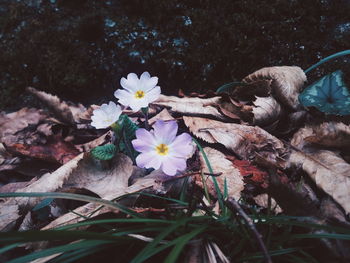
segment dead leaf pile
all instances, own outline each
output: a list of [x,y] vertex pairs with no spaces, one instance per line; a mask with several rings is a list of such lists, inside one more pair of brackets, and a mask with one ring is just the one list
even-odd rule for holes
[[[45,109],[24,108],[14,113],[0,113],[0,192],[31,192],[84,193],[107,200],[113,200],[129,193],[144,191],[168,197],[178,194],[183,188],[183,183],[187,182],[189,195],[202,198],[209,193],[212,207],[217,206],[217,196],[213,180],[214,176],[221,191],[238,200],[242,197],[262,208],[272,207],[275,213],[314,216],[318,221],[337,220],[348,225],[347,216],[350,212],[350,126],[340,122],[315,119],[301,107],[298,97],[306,80],[304,72],[298,67],[283,66],[260,69],[244,78],[242,83],[234,88],[227,94],[176,97],[163,95],[149,107],[149,125],[159,120],[176,120],[179,124],[179,132],[189,132],[203,147],[204,154],[198,150],[187,162],[188,170],[175,177],[167,177],[159,170],[151,173],[146,169],[137,168],[129,157],[121,153],[116,154],[112,160],[100,161],[92,158],[89,152],[95,147],[116,141],[113,131],[97,130],[89,125],[92,111],[99,106],[88,107],[63,101],[56,96],[31,88],[26,89],[46,105]],[[40,221],[35,216],[34,209],[44,198],[2,198],[0,209],[0,231],[37,229],[51,229],[80,221],[87,217],[103,216],[109,213],[120,214],[118,209],[106,206],[102,209],[100,203],[80,203],[68,209],[65,204],[56,200],[50,207],[50,217]],[[143,204],[141,195],[121,199],[124,206],[138,213],[151,212],[160,213],[165,217],[169,207],[154,207]],[[228,261],[216,243],[203,243],[199,245],[206,248],[207,255],[220,254],[223,262]],[[142,126],[146,120],[140,113],[123,110],[137,125]],[[198,254],[199,244],[191,243],[192,249]],[[213,173],[212,175],[205,158],[209,160]],[[301,205],[293,203],[293,198],[299,202],[306,202]]]

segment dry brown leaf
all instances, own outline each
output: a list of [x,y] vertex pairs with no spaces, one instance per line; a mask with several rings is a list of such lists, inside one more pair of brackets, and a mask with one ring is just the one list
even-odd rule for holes
[[301,167],[315,182],[317,186],[318,186],[331,196],[343,207],[346,213],[350,213],[350,165],[346,162],[338,155],[332,151],[309,149],[307,152],[296,151],[292,151],[289,160],[290,165],[293,167]]
[[291,142],[292,145],[300,149],[302,149],[305,145],[310,144],[315,144],[328,147],[333,147],[346,148],[350,147],[350,126],[343,123],[335,122],[325,122],[318,125],[308,125],[300,130],[296,133],[295,133]]
[[300,104],[298,100],[298,96],[303,85],[306,80],[306,76],[304,72],[300,67],[292,66],[280,66],[276,67],[266,67],[259,70],[249,75],[243,79],[244,82],[249,83],[254,82],[258,80],[272,80],[271,85],[272,89],[272,93],[275,94],[277,100],[295,110],[297,109]]
[[220,97],[206,98],[190,97],[182,98],[171,96],[161,95],[158,100],[152,104],[163,106],[169,108],[170,112],[174,112],[183,114],[187,115],[206,116],[211,116],[218,119],[226,119],[226,117],[224,116],[217,110],[216,105],[220,103]]
[[270,124],[278,120],[281,115],[282,111],[280,104],[271,96],[269,97],[256,97],[256,99],[253,103],[255,107],[253,107],[252,111],[254,116],[253,120],[253,124],[262,126],[265,125]]
[[10,144],[18,142],[18,138],[17,134],[29,126],[33,126],[44,120],[48,117],[43,111],[32,108],[28,109],[29,108],[23,108],[16,112],[10,113],[8,114],[0,113],[0,142],[7,144]]
[[[96,211],[101,205],[94,203],[90,203],[77,208],[72,212],[68,213],[53,221],[42,229],[50,229],[62,226],[79,222],[85,220],[81,215],[88,217],[90,217],[93,212],[93,216],[95,216],[111,211],[111,208],[106,208]],[[136,181],[132,186],[117,189],[113,192],[109,193],[111,194],[103,199],[112,200],[126,194],[134,193],[148,188],[152,187],[158,183],[155,178],[148,178],[148,176]],[[121,171],[121,177],[125,177],[130,176],[126,171]],[[128,162],[128,165],[131,165],[131,162]],[[129,168],[126,170],[130,170]]]
[[65,101],[61,101],[57,96],[52,95],[45,92],[36,90],[36,89],[31,87],[27,87],[27,91],[28,91],[34,95],[40,100],[47,105],[47,106],[53,113],[57,118],[64,122],[74,125],[80,122],[80,116],[82,116],[82,119],[86,114],[86,109],[82,104],[74,105],[68,105]]
[[104,198],[114,194],[114,193],[124,189],[128,186],[128,180],[132,172],[132,167],[131,160],[126,156],[122,154],[119,154],[108,163],[97,161],[87,154],[78,164],[77,168],[73,171],[64,183],[63,186],[78,188],[84,188],[99,195],[102,198]]
[[174,119],[170,114],[167,109],[163,109],[162,111],[153,117],[148,121],[149,125],[153,125],[157,120],[164,120],[162,121],[174,120]]
[[[83,158],[84,154],[81,154],[75,158],[64,165],[52,173],[48,173],[44,175],[38,180],[26,187],[21,189],[18,189],[17,192],[53,192],[62,186],[65,181],[71,174],[77,166],[79,161]],[[19,209],[26,208],[27,210],[33,207],[40,202],[40,198],[34,198],[23,197],[19,198],[10,198],[6,200],[0,208],[0,231],[2,231],[9,228],[15,221],[21,217],[21,214],[12,212],[14,210],[19,211]]]
[[285,151],[283,143],[278,139],[259,127],[255,126],[250,126],[232,123],[225,123],[218,121],[196,117],[190,117],[184,116],[183,118],[186,125],[194,135],[210,143],[219,143],[231,150],[244,159],[249,160],[254,159],[256,152],[263,156],[270,161],[277,161],[278,158],[281,158]]
[[[226,179],[227,188],[227,192],[229,197],[233,197],[238,200],[241,196],[240,194],[244,187],[242,176],[237,168],[233,165],[231,161],[227,159],[223,153],[210,147],[206,147],[203,149],[206,154],[209,160],[212,167],[214,173],[222,173],[221,175],[216,177],[220,190],[224,193],[224,185]],[[217,197],[216,192],[213,181],[211,176],[208,176],[206,183],[209,193],[213,196]],[[200,156],[201,167],[204,173],[209,173],[206,163],[201,154]],[[197,185],[203,188],[201,176],[197,176],[196,181]]]
[[22,189],[26,187],[37,180],[37,179],[35,176],[32,180],[24,182],[14,182],[6,184],[2,186],[0,186],[0,193],[4,193],[13,192],[17,191],[18,189]]
[[23,155],[27,157],[38,159],[51,162],[56,162],[62,164],[66,163],[72,159],[79,154],[78,150],[72,143],[64,141],[61,136],[52,136],[47,139],[45,144],[32,145],[16,143],[9,146],[7,148],[11,153]]
[[82,152],[87,152],[96,147],[106,143],[107,142],[109,142],[113,135],[112,136],[112,131],[108,131],[101,136],[93,140],[83,144],[77,145],[74,146]]
[[[261,207],[268,208],[268,195],[266,194],[261,194],[254,197],[254,201],[257,202],[255,203]],[[280,206],[279,207],[277,203],[272,197],[271,200],[271,209],[275,214],[282,213],[282,210]]]
[[232,90],[228,91],[228,95],[229,94],[234,98],[240,101],[248,101],[252,100],[256,97],[254,96],[264,97],[268,97],[271,93],[271,84],[272,80],[270,79],[260,79],[258,80],[253,82],[245,83],[245,85],[235,86]]
[[0,171],[11,170],[17,167],[21,161],[19,157],[13,157],[6,149],[4,145],[5,144],[0,143]]

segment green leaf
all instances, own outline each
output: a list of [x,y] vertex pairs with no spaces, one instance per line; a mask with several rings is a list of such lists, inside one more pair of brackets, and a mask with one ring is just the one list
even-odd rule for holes
[[346,86],[343,79],[343,72],[339,70],[325,76],[308,87],[299,95],[299,100],[301,104],[307,107],[311,106],[315,107],[319,110],[328,114],[343,115],[350,115],[350,94],[349,90]]
[[50,205],[51,203],[54,199],[52,198],[46,198],[43,200],[35,206],[32,210],[33,211],[35,211],[40,210],[40,209]]
[[118,122],[123,128],[127,137],[126,139],[130,140],[129,141],[135,138],[135,133],[136,131],[139,127],[126,115],[122,114],[119,119]]
[[176,239],[176,244],[165,260],[164,263],[172,263],[176,262],[176,261],[186,244],[193,238],[202,232],[206,229],[206,226],[202,226],[193,230],[193,231],[182,236]]
[[113,144],[105,144],[107,145],[98,146],[92,149],[91,152],[92,156],[97,159],[102,160],[109,160],[113,158],[117,150],[115,145]]
[[133,160],[134,160],[138,153],[138,152],[134,150],[131,144],[131,141],[136,138],[135,131],[139,128],[128,116],[123,114],[124,115],[121,115],[118,121],[118,124],[122,127],[117,136],[122,136],[122,138],[119,142],[119,149],[126,154]]

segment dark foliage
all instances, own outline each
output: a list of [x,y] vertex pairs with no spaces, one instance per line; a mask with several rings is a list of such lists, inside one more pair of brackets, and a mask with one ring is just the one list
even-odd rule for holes
[[[1,85],[0,108],[18,106],[18,95],[22,94],[25,87],[30,85],[66,98],[87,103],[104,101],[111,91],[119,87],[119,78],[130,72],[142,73],[145,69],[160,77],[160,85],[166,93],[176,93],[180,87],[187,92],[214,90],[224,83],[237,80],[262,67],[276,65],[298,65],[305,69],[323,57],[347,48],[350,41],[350,24],[347,18],[350,11],[350,2],[343,0],[324,1],[296,0],[255,1],[197,0],[190,1],[168,0],[161,1],[123,0],[24,0],[20,1],[2,0],[0,4],[0,81]],[[339,68],[349,67],[349,61],[343,58],[322,67],[319,71],[312,72],[315,78]],[[24,95],[20,101],[26,101]]]

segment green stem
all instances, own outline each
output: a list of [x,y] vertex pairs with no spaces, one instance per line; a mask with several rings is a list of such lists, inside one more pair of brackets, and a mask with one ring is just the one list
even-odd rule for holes
[[[221,211],[224,211],[224,207],[223,196],[218,184],[218,183],[215,177],[211,175],[214,185],[215,189],[217,193],[218,200]],[[201,153],[206,164],[208,168],[210,174],[214,174],[214,173],[208,158],[202,147],[199,143],[195,138],[192,138]]]
[[143,108],[141,108],[142,113],[144,114],[145,120],[145,129],[148,130],[149,130],[148,115],[149,108],[147,107]]
[[336,58],[347,55],[350,55],[350,50],[346,50],[339,52],[329,56],[321,60],[317,63],[313,65],[304,71],[306,74],[308,73],[312,70],[316,68],[322,64]]

